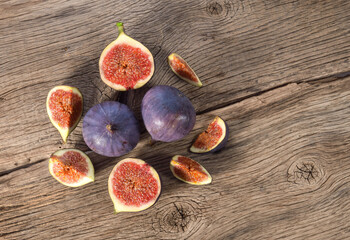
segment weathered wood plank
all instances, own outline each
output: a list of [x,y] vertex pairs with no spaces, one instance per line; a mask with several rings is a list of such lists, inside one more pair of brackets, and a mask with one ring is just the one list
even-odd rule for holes
[[[350,127],[348,123],[350,116],[350,77],[332,82],[293,83],[234,104],[199,116],[194,131],[182,141],[173,143],[158,143],[151,147],[145,134],[136,149],[127,156],[141,157],[155,167],[162,180],[162,193],[157,203],[150,209],[137,213],[112,214],[113,207],[107,192],[107,177],[113,166],[120,158],[103,158],[92,153],[89,154],[96,166],[96,182],[77,189],[71,189],[57,183],[49,174],[46,160],[0,177],[0,205],[1,211],[0,236],[6,239],[60,239],[64,238],[125,239],[315,239],[346,239],[350,237],[349,225],[350,203],[349,199],[350,179],[350,168],[348,162],[350,155]],[[192,140],[216,114],[226,119],[231,133],[227,146],[217,154],[197,155],[188,153],[188,148]],[[175,154],[182,154],[190,156],[202,163],[213,176],[213,184],[199,187],[185,184],[172,177],[169,167],[170,157]]]
[[[141,99],[146,90],[154,85],[161,84],[173,85],[183,91],[192,101],[198,113],[209,111],[229,104],[262,91],[288,83],[320,78],[349,70],[350,43],[349,39],[350,19],[350,2],[342,0],[310,1],[248,1],[149,1],[143,2],[121,1],[23,1],[16,0],[0,2],[0,63],[1,67],[0,80],[2,84],[0,91],[0,172],[8,172],[45,159],[59,147],[76,147],[87,149],[81,137],[81,123],[71,136],[67,145],[62,145],[59,134],[51,125],[46,115],[45,104],[46,94],[54,85],[65,84],[77,86],[82,92],[85,98],[85,112],[93,105],[103,100],[120,98],[119,94],[107,87],[100,81],[97,64],[100,53],[107,44],[115,38],[117,34],[114,24],[117,20],[124,21],[128,34],[146,45],[154,55],[156,64],[155,75],[148,85],[123,97],[135,111],[136,115],[140,118],[139,108]],[[205,85],[201,88],[195,88],[178,79],[170,70],[165,59],[174,50],[184,57],[197,72]]]

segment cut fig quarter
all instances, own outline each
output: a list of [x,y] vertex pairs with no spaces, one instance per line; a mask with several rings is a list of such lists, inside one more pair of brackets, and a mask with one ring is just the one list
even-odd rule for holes
[[218,116],[217,116],[209,125],[207,129],[198,136],[192,145],[190,149],[191,152],[198,153],[215,152],[223,148],[227,142],[229,135],[229,131],[228,127],[226,123],[223,119]]
[[90,159],[85,153],[79,150],[75,149],[62,149],[52,154],[49,160],[49,171],[52,176],[58,181],[64,185],[71,187],[78,187],[94,181],[94,168]]
[[83,110],[83,98],[81,92],[77,88],[69,86],[55,86],[48,94],[46,105],[47,110],[51,123],[56,127],[60,134],[64,142],[66,142],[69,135],[75,128],[80,121]]
[[170,169],[174,176],[178,179],[184,182],[195,185],[204,185],[208,184],[212,182],[212,178],[206,169],[200,164],[194,160],[190,158],[183,156],[179,155],[175,155],[172,159],[170,163]]
[[182,79],[195,86],[201,87],[203,85],[194,71],[184,59],[177,54],[173,53],[168,56],[168,62],[170,67],[175,74]]
[[109,176],[108,185],[109,194],[114,205],[115,213],[122,212],[136,212],[144,210],[150,207],[155,203],[159,196],[161,191],[161,184],[159,176],[155,169],[142,160],[134,158],[127,158],[117,163]]
[[100,76],[103,82],[112,88],[119,91],[123,91],[140,88],[150,80],[154,72],[154,60],[151,53],[144,45],[125,34],[123,24],[124,23],[118,22],[117,25],[119,33],[118,37],[104,49],[100,57],[99,66]]

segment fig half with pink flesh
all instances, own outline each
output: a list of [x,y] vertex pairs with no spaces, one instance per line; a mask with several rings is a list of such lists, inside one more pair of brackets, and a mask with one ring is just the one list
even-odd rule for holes
[[100,76],[103,82],[112,88],[119,91],[123,91],[140,88],[150,80],[154,72],[154,61],[151,53],[144,45],[125,34],[123,24],[124,23],[118,22],[117,25],[119,33],[118,37],[104,49],[100,57],[99,64]]
[[79,150],[75,149],[62,149],[52,154],[49,160],[49,170],[51,175],[58,181],[64,185],[71,187],[78,187],[94,181],[94,168],[90,159],[85,153]]
[[194,160],[185,156],[177,155],[172,158],[172,159],[170,163],[170,167],[171,171],[175,177],[184,182],[195,185],[204,185],[208,184],[212,182],[212,178],[206,169],[200,164]]
[[69,135],[75,128],[79,122],[81,118],[83,110],[83,98],[81,92],[77,88],[68,86],[57,86],[50,90],[47,98],[46,105],[47,111],[51,122],[58,130],[64,142],[66,142]]
[[207,129],[199,135],[192,145],[190,149],[191,152],[198,153],[215,152],[223,148],[227,142],[229,134],[229,130],[227,125],[225,121],[221,118],[218,115],[209,125]]
[[108,186],[110,196],[114,205],[115,212],[135,212],[144,210],[150,207],[155,203],[159,196],[161,191],[161,185],[159,176],[155,169],[142,160],[134,158],[126,158],[115,165],[109,177]]
[[168,63],[170,67],[175,74],[182,79],[195,86],[201,87],[203,85],[194,71],[184,59],[177,54],[173,53],[168,56]]

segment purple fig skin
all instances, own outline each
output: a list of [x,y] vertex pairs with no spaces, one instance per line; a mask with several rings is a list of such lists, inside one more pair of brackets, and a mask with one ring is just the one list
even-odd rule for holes
[[171,142],[179,140],[186,136],[193,128],[196,120],[196,115],[194,107],[188,98],[179,90],[170,86],[160,85],[152,88],[146,93],[142,101],[141,108],[143,120],[146,128],[154,141]]
[[137,121],[132,111],[125,105],[118,102],[111,101],[107,101],[93,106],[87,113],[83,121],[83,137],[85,142],[91,150],[101,155],[112,157],[117,157],[126,154],[136,147],[136,146],[139,141],[140,135]]

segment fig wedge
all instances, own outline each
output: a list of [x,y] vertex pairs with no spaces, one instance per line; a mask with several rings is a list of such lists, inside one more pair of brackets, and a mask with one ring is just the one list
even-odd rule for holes
[[174,176],[178,179],[189,184],[198,185],[203,185],[210,184],[212,181],[212,177],[204,167],[193,159],[183,156],[179,155],[175,155],[172,159],[170,163],[170,169]]
[[201,87],[203,85],[194,71],[184,59],[177,54],[173,53],[168,56],[168,63],[173,72],[179,77],[189,83],[195,86]]
[[66,142],[69,135],[75,128],[80,121],[83,110],[83,98],[81,92],[77,88],[69,86],[55,86],[48,94],[46,105],[47,110],[51,123],[56,127],[60,134],[64,142]]
[[198,153],[215,152],[223,148],[227,142],[229,134],[229,130],[227,125],[225,121],[221,118],[218,115],[209,125],[207,129],[199,135],[192,145],[190,149],[191,152]]
[[78,187],[94,181],[94,168],[90,159],[85,153],[79,150],[75,149],[62,149],[52,154],[49,160],[49,170],[51,175],[58,181],[64,185],[71,187]]

